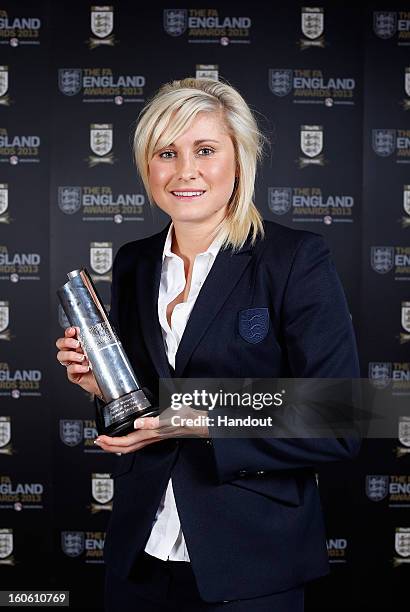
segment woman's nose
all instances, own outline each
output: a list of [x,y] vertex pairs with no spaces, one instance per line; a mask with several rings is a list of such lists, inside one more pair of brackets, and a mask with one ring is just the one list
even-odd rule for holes
[[195,158],[191,155],[187,155],[185,156],[180,156],[178,162],[179,160],[177,171],[178,175],[181,180],[187,180],[198,177],[198,169],[197,164]]

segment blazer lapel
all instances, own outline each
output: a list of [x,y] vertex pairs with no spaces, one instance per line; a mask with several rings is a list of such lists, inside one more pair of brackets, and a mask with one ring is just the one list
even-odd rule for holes
[[191,355],[212,322],[240,279],[251,259],[251,248],[248,241],[237,253],[233,254],[231,248],[219,251],[212,267],[200,291],[183,334],[176,354],[175,377],[182,377],[184,369]]
[[158,317],[158,298],[161,274],[162,262],[162,256],[165,240],[169,227],[169,223],[164,230],[155,236],[151,245],[149,245],[150,251],[143,259],[143,263],[139,269],[137,279],[137,299],[141,316],[141,321],[142,333],[149,353],[160,378],[169,378],[172,376],[165,349],[160,325]]

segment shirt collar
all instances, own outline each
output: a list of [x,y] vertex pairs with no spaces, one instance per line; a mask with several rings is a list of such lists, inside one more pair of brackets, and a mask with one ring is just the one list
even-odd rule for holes
[[[163,251],[162,257],[162,261],[164,261],[165,257],[175,257],[176,255],[172,251],[172,243],[173,223],[171,222],[166,238]],[[221,236],[216,236],[215,238],[206,251],[197,255],[210,254],[215,258],[219,251],[223,240]]]

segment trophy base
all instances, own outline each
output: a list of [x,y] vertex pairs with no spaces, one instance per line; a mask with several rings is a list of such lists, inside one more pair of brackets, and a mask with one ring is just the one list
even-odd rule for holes
[[121,436],[134,431],[133,424],[136,418],[150,416],[157,416],[158,410],[151,405],[143,390],[140,389],[127,394],[104,405],[99,410],[100,414],[98,420],[97,429],[99,435],[117,436]]

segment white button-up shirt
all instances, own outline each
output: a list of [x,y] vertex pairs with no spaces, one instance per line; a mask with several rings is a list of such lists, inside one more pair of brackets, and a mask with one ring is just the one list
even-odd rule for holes
[[[206,251],[197,255],[194,260],[189,293],[187,301],[175,305],[171,317],[171,325],[167,324],[167,306],[185,289],[186,281],[183,260],[171,251],[172,243],[173,224],[171,224],[166,239],[163,252],[161,277],[158,301],[158,316],[161,327],[165,348],[169,364],[175,369],[175,356],[188,320],[202,285],[206,278],[214,262],[222,241],[218,236]],[[181,527],[172,486],[172,479],[170,479],[156,514],[151,533],[145,548],[147,553],[163,560],[184,561],[190,561]]]

